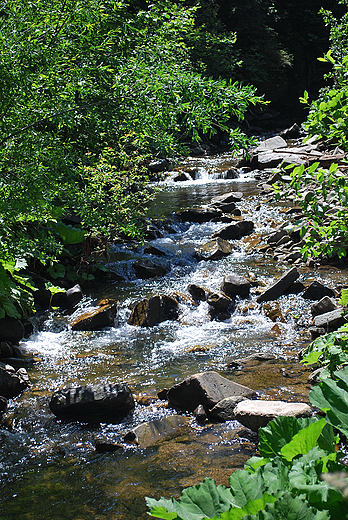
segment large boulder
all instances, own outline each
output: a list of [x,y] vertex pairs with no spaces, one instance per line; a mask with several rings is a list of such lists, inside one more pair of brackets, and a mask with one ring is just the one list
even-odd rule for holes
[[0,341],[8,341],[11,343],[17,343],[24,337],[25,333],[25,329],[23,323],[19,320],[14,318],[8,317],[0,319]]
[[12,366],[0,363],[0,396],[7,398],[12,398],[17,396],[30,386],[28,374],[24,368],[21,368],[16,371]]
[[140,424],[125,435],[124,440],[127,442],[133,442],[140,445],[141,447],[145,447],[156,444],[159,441],[179,433],[183,427],[187,425],[190,418],[179,415],[172,415]]
[[212,238],[217,238],[219,237],[226,240],[240,239],[241,237],[249,235],[253,231],[254,227],[254,222],[246,220],[241,220],[235,224],[231,224],[223,228],[219,231],[214,234]]
[[336,330],[340,327],[347,323],[347,319],[345,317],[344,310],[341,308],[315,316],[314,321],[315,327],[325,329],[326,332],[330,332]]
[[282,137],[278,136],[276,136],[266,139],[260,143],[257,148],[253,150],[253,153],[257,153],[261,152],[270,151],[280,148],[287,147],[287,142]]
[[337,309],[338,307],[335,303],[330,297],[326,296],[323,297],[323,298],[316,302],[311,306],[311,313],[313,317],[330,312]]
[[99,330],[105,327],[112,326],[114,325],[115,319],[117,312],[117,307],[115,303],[107,303],[104,305],[102,305],[91,311],[86,312],[81,315],[75,319],[70,323],[72,330],[77,331],[90,331]]
[[250,293],[250,282],[242,276],[232,274],[224,277],[221,287],[222,292],[226,294],[227,296],[232,297],[239,296],[242,298],[248,298]]
[[234,410],[234,418],[248,428],[254,431],[258,431],[259,428],[267,425],[269,421],[279,416],[304,417],[310,417],[312,413],[311,407],[304,403],[290,403],[282,401],[249,400],[248,400],[240,401]]
[[200,301],[205,301],[207,296],[205,290],[201,287],[195,284],[189,284],[187,288],[187,289],[189,293],[192,297],[195,302]]
[[109,384],[90,385],[64,388],[57,391],[52,395],[49,405],[51,412],[60,419],[71,422],[76,421],[91,423],[115,423],[134,409],[135,405],[133,396],[127,384],[123,383]]
[[257,302],[261,303],[265,301],[269,301],[274,300],[281,296],[288,290],[295,280],[299,277],[299,273],[295,266],[293,268],[286,272],[274,283],[268,288],[257,298]]
[[313,281],[305,290],[302,296],[304,299],[317,300],[321,300],[324,296],[330,297],[334,297],[335,295],[334,291],[317,281]]
[[208,409],[212,409],[218,402],[227,397],[242,396],[246,398],[252,397],[256,394],[252,389],[236,383],[221,376],[215,371],[207,371],[207,372],[195,374],[187,378],[183,381],[175,385],[168,391],[167,396],[170,404],[176,408],[193,412],[197,407],[201,404]]
[[201,248],[197,250],[198,256],[200,259],[208,261],[209,260],[219,260],[222,258],[231,254],[233,250],[233,246],[229,242],[219,237],[215,239],[204,244]]
[[57,292],[52,296],[51,305],[53,307],[59,307],[63,309],[69,309],[73,307],[79,303],[83,297],[83,293],[81,288],[79,284],[77,284],[66,291],[62,292]]
[[157,264],[151,260],[143,259],[133,263],[133,268],[135,272],[137,277],[143,279],[149,279],[154,278],[158,276],[162,276],[167,273],[168,269],[164,266],[160,264]]
[[131,325],[146,327],[151,327],[164,321],[176,319],[178,315],[178,301],[172,297],[165,295],[156,295],[139,301],[132,311],[131,315],[128,322]]
[[231,298],[224,294],[218,293],[214,293],[209,295],[207,299],[207,303],[213,307],[215,309],[219,311],[224,311],[230,308],[232,311],[232,307],[236,306],[235,305],[235,301]]

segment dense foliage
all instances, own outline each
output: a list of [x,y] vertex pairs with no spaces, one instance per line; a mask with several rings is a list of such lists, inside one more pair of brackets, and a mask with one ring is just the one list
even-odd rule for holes
[[[147,179],[146,159],[151,156],[169,156],[184,151],[184,142],[198,141],[219,131],[229,131],[231,121],[241,120],[249,104],[261,101],[251,86],[243,87],[229,80],[208,78],[194,71],[185,40],[193,31],[195,9],[163,0],[152,4],[146,2],[143,9],[128,1],[98,0],[55,0],[19,3],[9,0],[2,4],[0,14],[0,172],[0,263],[2,268],[1,301],[3,310],[10,316],[19,315],[18,308],[9,305],[9,299],[21,300],[21,293],[9,291],[15,281],[7,265],[16,265],[16,259],[26,259],[31,266],[40,263],[54,262],[66,245],[83,240],[84,235],[99,234],[114,236],[120,233],[133,237],[139,234],[144,206],[150,195],[146,188]],[[61,219],[71,213],[81,224],[83,233],[62,227]],[[234,128],[232,146],[245,145],[245,137]],[[72,230],[75,234],[72,240],[64,239]]]

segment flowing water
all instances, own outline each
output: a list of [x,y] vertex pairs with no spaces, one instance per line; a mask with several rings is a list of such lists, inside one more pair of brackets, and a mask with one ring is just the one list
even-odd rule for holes
[[[218,291],[224,274],[232,273],[248,276],[253,273],[261,285],[269,283],[288,267],[256,253],[252,246],[261,237],[269,233],[286,218],[282,206],[258,196],[257,182],[251,174],[241,174],[239,179],[227,181],[218,179],[220,172],[234,163],[228,155],[205,159],[193,159],[186,165],[198,167],[199,175],[196,181],[164,185],[150,211],[151,217],[159,217],[190,206],[206,204],[215,196],[230,191],[242,191],[245,196],[239,206],[244,217],[254,221],[256,229],[252,236],[236,242],[233,254],[220,261],[196,261],[193,250],[208,240],[211,234],[223,226],[221,222],[177,226],[174,233],[166,234],[150,243],[167,251],[168,255],[160,260],[171,270],[164,277],[153,280],[137,280],[132,269],[134,260],[144,257],[144,247],[133,243],[112,246],[107,266],[126,277],[126,281],[93,288],[84,298],[76,314],[93,305],[101,298],[116,298],[121,304],[115,327],[96,332],[72,332],[67,325],[67,317],[55,313],[40,318],[36,332],[20,346],[23,351],[41,359],[28,369],[32,387],[21,396],[12,400],[8,416],[13,425],[0,429],[0,468],[1,479],[0,500],[0,519],[53,520],[57,519],[86,520],[136,519],[147,518],[144,497],[177,496],[183,487],[198,483],[208,475],[219,483],[227,484],[229,475],[255,453],[255,444],[249,441],[237,421],[199,426],[191,415],[189,425],[177,435],[145,449],[123,442],[123,435],[138,423],[176,413],[157,399],[149,406],[136,406],[134,413],[118,424],[93,426],[75,423],[65,424],[55,419],[48,406],[51,393],[63,385],[126,381],[135,395],[144,394],[155,395],[164,387],[169,387],[194,373],[212,370],[255,389],[265,398],[283,398],[287,400],[307,400],[306,371],[296,363],[296,352],[308,338],[309,303],[294,295],[279,299],[285,322],[276,324],[264,315],[253,294],[249,300],[239,302],[231,318],[223,322],[211,321],[206,301],[194,306],[188,297],[187,285],[194,283],[214,292]],[[159,292],[180,295],[180,315],[178,321],[168,321],[149,329],[127,325],[131,306],[141,298]],[[240,371],[231,371],[229,362],[256,352],[273,353],[276,360]],[[114,453],[100,453],[95,450],[96,440],[123,443],[124,448]],[[319,272],[319,278],[335,286],[344,274],[330,270]],[[304,268],[301,279],[310,280],[314,274]]]

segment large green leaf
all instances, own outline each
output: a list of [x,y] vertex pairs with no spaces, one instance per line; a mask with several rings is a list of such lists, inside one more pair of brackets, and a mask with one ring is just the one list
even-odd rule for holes
[[[184,489],[178,501],[174,500],[173,498],[168,500],[163,498],[157,501],[150,498],[146,498],[146,502],[152,513],[153,509],[158,514],[158,508],[165,508],[167,512],[173,513],[177,513],[179,520],[200,520],[204,518],[211,518],[224,512],[236,505],[231,490],[223,486],[217,486],[213,479],[205,478],[201,484]],[[166,518],[162,517],[157,516],[157,518]]]
[[340,431],[348,438],[348,367],[345,367],[344,369],[334,372],[334,376],[337,380],[328,378],[323,381],[310,392],[309,397],[312,404],[327,412],[326,418],[329,423]]
[[257,515],[252,515],[245,516],[243,520],[329,520],[331,515],[326,511],[319,511],[309,506],[308,502],[298,497],[294,497],[287,491],[285,494],[272,504],[267,504],[264,511],[260,511]]
[[226,512],[221,514],[219,517],[215,517],[211,520],[239,520],[243,519],[246,515],[255,514],[264,509],[267,504],[276,502],[276,498],[266,493],[260,498],[255,500],[251,500],[245,504],[242,508],[233,508]]
[[320,420],[309,424],[306,428],[302,429],[296,434],[294,436],[289,443],[288,443],[281,448],[281,454],[287,461],[291,461],[295,457],[298,455],[307,453],[313,448],[317,445],[318,439],[326,423],[325,419],[323,418]]
[[280,454],[282,448],[291,441],[294,436],[301,430],[317,420],[314,418],[301,418],[297,419],[294,417],[281,416],[269,422],[267,426],[259,429],[259,449],[261,456],[268,458],[276,456]]

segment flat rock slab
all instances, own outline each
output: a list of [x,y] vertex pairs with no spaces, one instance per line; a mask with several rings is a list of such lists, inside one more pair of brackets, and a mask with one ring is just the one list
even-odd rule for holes
[[279,416],[304,417],[310,417],[312,413],[311,407],[304,403],[290,403],[281,401],[249,400],[244,400],[237,404],[234,410],[234,418],[248,428],[254,431],[258,431],[259,428],[267,425],[269,421]]
[[299,273],[295,266],[293,268],[286,272],[273,284],[268,288],[257,298],[257,302],[260,303],[265,301],[269,301],[274,300],[283,295],[297,279],[299,277]]
[[50,401],[49,405],[51,412],[60,419],[71,422],[77,421],[89,423],[115,423],[134,409],[135,405],[133,396],[128,386],[124,383],[108,384],[90,385],[64,388],[54,393]]
[[142,447],[153,445],[167,437],[175,435],[180,430],[189,423],[189,418],[179,415],[173,415],[143,423],[138,426],[126,434],[124,438],[125,442],[134,442],[138,444]]
[[137,303],[132,312],[128,322],[131,325],[145,327],[151,327],[157,324],[170,319],[172,320],[177,318],[178,314],[178,301],[172,297],[165,295],[157,295],[144,299]]
[[113,326],[117,312],[117,308],[116,304],[112,303],[107,303],[109,304],[99,306],[94,310],[85,313],[78,317],[70,323],[72,330],[77,331],[88,331],[99,330],[105,327]]
[[195,374],[187,378],[183,381],[174,386],[168,391],[167,396],[170,404],[176,408],[193,412],[200,404],[211,410],[218,402],[227,397],[242,396],[246,398],[252,398],[255,394],[254,390],[229,380],[221,376],[216,371],[209,371],[201,373]]
[[344,312],[342,308],[341,308],[316,316],[314,319],[315,326],[318,328],[324,328],[328,332],[333,331],[347,323],[347,319],[344,316]]
[[280,148],[287,147],[287,142],[282,137],[278,136],[274,136],[263,141],[260,144],[257,148],[253,150],[253,153],[257,153],[267,151],[271,151],[275,149]]

